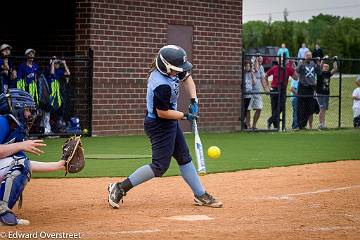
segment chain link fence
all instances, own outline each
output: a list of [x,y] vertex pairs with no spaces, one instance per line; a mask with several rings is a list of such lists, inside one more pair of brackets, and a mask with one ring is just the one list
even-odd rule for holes
[[[33,62],[32,69],[29,67],[23,67],[27,64],[24,56],[10,56],[8,61],[12,63],[13,71],[16,75],[16,79],[9,79],[7,83],[8,88],[19,88],[32,93],[34,99],[38,106],[38,115],[30,131],[30,137],[53,136],[66,136],[76,134],[91,135],[92,103],[92,83],[93,61],[93,51],[90,49],[87,56],[35,56]],[[32,75],[35,79],[35,85],[28,83]],[[55,61],[55,72],[51,70],[51,61]],[[20,80],[24,79],[23,85],[19,84]],[[68,68],[70,74],[67,74],[66,67]],[[38,70],[34,69],[37,64]]]
[[[277,56],[271,55],[249,54],[243,53],[243,66],[242,97],[242,106],[240,119],[242,123],[241,128],[242,131],[286,131],[299,129],[298,120],[303,118],[299,114],[309,113],[309,118],[305,126],[306,129],[323,129],[350,128],[354,128],[353,104],[352,93],[357,86],[354,82],[360,74],[360,68],[357,74],[352,67],[351,74],[348,74],[346,70],[348,65],[357,66],[360,64],[360,59],[336,59],[337,65],[337,72],[330,77],[329,88],[330,91],[328,95],[317,92],[315,87],[310,95],[303,93],[295,96],[291,91],[293,78],[290,76],[287,82],[286,78],[289,74],[286,73],[282,64],[289,64],[287,60],[279,64],[274,61],[272,67],[277,68],[274,72],[275,77],[280,76],[279,80],[285,87],[276,88],[272,86],[274,76],[268,78],[270,89],[266,90],[262,84],[261,89],[256,91],[250,90],[246,86],[246,64],[255,65],[255,59],[259,57],[276,59]],[[254,99],[260,99],[262,103],[260,107],[256,110],[250,104],[246,104],[248,100],[250,97],[250,103]],[[332,68],[333,59],[324,59],[324,63],[330,65],[330,71]],[[296,64],[299,60],[295,58],[290,58],[290,64]],[[305,124],[304,119],[301,124]]]

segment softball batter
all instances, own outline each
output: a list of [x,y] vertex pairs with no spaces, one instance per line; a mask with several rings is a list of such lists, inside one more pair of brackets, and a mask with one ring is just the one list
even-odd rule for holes
[[[195,84],[190,74],[193,65],[187,61],[186,52],[180,47],[173,45],[168,45],[161,48],[150,69],[147,86],[147,113],[144,122],[144,129],[150,140],[152,148],[152,163],[143,166],[139,168],[126,179],[123,182],[111,183],[108,188],[108,201],[111,207],[115,208],[119,208],[119,203],[129,190],[138,185],[155,177],[160,177],[168,170],[172,156],[176,159],[180,169],[181,175],[185,181],[193,191],[195,204],[203,206],[213,207],[217,208],[222,207],[222,203],[206,192],[199,179],[178,121],[184,119],[192,122],[197,119],[198,107]],[[189,106],[189,113],[184,113],[177,110],[177,99],[179,95],[179,86],[182,82],[191,97],[191,102]]]

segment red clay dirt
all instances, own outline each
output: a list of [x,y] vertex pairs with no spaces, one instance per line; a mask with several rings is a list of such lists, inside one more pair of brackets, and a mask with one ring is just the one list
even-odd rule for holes
[[[107,202],[107,187],[109,183],[119,180],[114,178],[68,179],[32,179],[25,190],[23,208],[19,210],[15,209],[19,217],[30,220],[30,226],[1,227],[0,239],[22,233],[37,234],[37,239],[51,233],[66,234],[80,234],[81,239],[249,239],[360,239],[360,161],[339,161],[339,162],[235,172],[231,173],[211,174],[201,177],[206,189],[224,203],[224,207],[220,209],[194,206],[192,193],[181,177],[168,177],[149,181],[131,190],[125,198],[121,209],[111,209]],[[172,220],[166,218],[181,215],[204,215],[209,220],[191,221]],[[58,235],[60,240],[64,235]]]

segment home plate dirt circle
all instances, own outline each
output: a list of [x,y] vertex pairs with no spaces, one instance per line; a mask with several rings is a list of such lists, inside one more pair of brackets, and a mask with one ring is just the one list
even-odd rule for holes
[[206,215],[181,215],[177,216],[167,217],[165,219],[173,220],[186,221],[204,221],[213,220],[214,218],[209,217]]

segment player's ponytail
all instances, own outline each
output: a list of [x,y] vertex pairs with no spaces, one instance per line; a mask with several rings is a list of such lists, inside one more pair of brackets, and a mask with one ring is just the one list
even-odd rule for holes
[[156,57],[155,57],[151,64],[148,72],[148,77],[147,75],[148,79],[146,80],[149,80],[150,76],[150,75],[156,68]]

